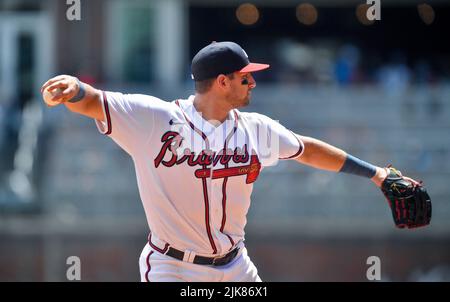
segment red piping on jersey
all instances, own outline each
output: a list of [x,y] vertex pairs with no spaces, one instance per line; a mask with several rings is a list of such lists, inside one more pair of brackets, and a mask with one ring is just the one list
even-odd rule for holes
[[155,250],[162,254],[165,254],[166,253],[169,246],[169,245],[170,244],[166,243],[164,248],[162,249],[159,248],[152,243],[151,238],[151,233],[150,233],[148,238],[148,242],[151,247]]
[[[226,192],[226,186],[228,178],[229,177],[225,177],[223,182],[222,191],[223,196],[222,201],[222,206],[223,214],[220,232],[223,233],[226,221],[226,203],[227,199]],[[227,137],[224,144],[224,150],[227,150],[227,146],[229,141],[234,134],[236,133],[238,124],[238,117],[236,111],[234,111],[235,119],[234,127],[232,131]],[[227,234],[225,234],[228,238],[230,240],[231,246],[230,251],[234,246],[234,242],[232,238]],[[225,169],[228,169],[228,161],[225,165]],[[213,174],[214,176],[214,172],[213,170]]]
[[110,135],[112,132],[112,126],[108,103],[106,94],[103,90],[102,92],[103,96],[103,106],[104,104],[105,113],[107,121],[107,130],[105,133],[105,135]]
[[292,159],[298,157],[303,150],[304,146],[303,144],[297,136],[298,135],[295,135],[291,130],[291,132],[297,140],[299,143],[299,148],[298,152],[297,152],[293,155],[289,157],[285,158],[279,158],[283,160],[289,159]]
[[145,274],[145,276],[146,282],[150,282],[149,277],[148,279],[148,275],[150,272],[151,268],[150,261],[150,257],[153,253],[153,251],[150,251],[146,259],[147,269],[147,270]]
[[[207,188],[206,178],[202,178],[203,193],[204,197],[205,209],[205,221],[207,234],[210,242],[210,244],[213,250],[213,254],[217,254],[217,249],[211,234],[209,214],[209,202]],[[184,116],[184,117],[192,129],[202,137],[205,142],[207,151],[208,150],[210,150],[209,142],[207,136],[200,130],[195,127],[195,126],[189,119],[184,112],[179,103],[179,100],[175,101],[176,104],[180,109]],[[202,166],[204,170],[208,169],[206,164]]]
[[[213,250],[213,253],[215,254],[217,253],[217,249],[215,245],[214,241],[212,237],[210,229],[209,212],[209,201],[207,187],[206,178],[203,178],[202,181],[203,190],[205,205],[205,217],[207,229],[207,232],[210,243]],[[205,168],[207,167],[205,166],[204,166]]]
[[175,103],[178,105],[182,112],[186,120],[192,129],[202,137],[205,141],[206,145],[206,149],[209,150],[209,141],[207,137],[202,131],[195,127],[195,126],[186,115],[181,107],[179,103],[179,101],[178,99]]

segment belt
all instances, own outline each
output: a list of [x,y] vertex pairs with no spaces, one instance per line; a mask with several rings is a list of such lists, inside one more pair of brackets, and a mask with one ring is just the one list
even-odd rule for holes
[[[237,247],[225,255],[220,257],[208,257],[196,255],[194,258],[193,263],[195,264],[206,265],[221,266],[225,265],[229,263],[235,258],[239,251],[239,247]],[[165,254],[172,257],[177,259],[183,261],[184,257],[184,252],[176,249],[170,246],[168,250]]]
[[[192,262],[195,264],[206,265],[222,266],[231,262],[237,255],[241,247],[237,246],[232,250],[223,256],[215,257],[208,257],[197,255],[196,254]],[[184,261],[185,256],[185,252],[179,250],[172,247],[166,242],[164,248],[160,248],[156,246],[152,243],[152,233],[149,233],[148,242],[152,248],[165,255],[167,255],[179,260]]]

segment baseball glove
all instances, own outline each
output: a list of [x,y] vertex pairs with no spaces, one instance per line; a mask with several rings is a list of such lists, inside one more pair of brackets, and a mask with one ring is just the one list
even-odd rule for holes
[[402,176],[401,172],[392,167],[388,167],[389,171],[388,175],[381,185],[381,189],[389,203],[395,224],[399,228],[415,228],[425,226],[430,223],[432,210],[431,200],[426,190],[421,183],[416,183]]

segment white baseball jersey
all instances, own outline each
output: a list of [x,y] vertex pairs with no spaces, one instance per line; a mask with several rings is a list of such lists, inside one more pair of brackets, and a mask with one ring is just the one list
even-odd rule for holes
[[152,236],[156,237],[179,250],[194,251],[198,255],[212,256],[225,254],[244,239],[247,212],[249,208],[253,185],[263,167],[275,164],[278,159],[288,159],[300,156],[304,148],[303,144],[293,133],[277,122],[263,115],[255,113],[246,113],[235,110],[229,112],[228,119],[217,127],[202,118],[193,105],[194,96],[181,100],[166,102],[155,97],[144,95],[103,92],[104,121],[95,121],[100,132],[109,136],[132,157],[135,167],[139,191]]

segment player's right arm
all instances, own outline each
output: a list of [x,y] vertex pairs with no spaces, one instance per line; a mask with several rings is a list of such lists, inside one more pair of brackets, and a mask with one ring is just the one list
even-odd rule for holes
[[76,77],[65,75],[60,75],[48,80],[41,88],[41,94],[47,89],[51,91],[57,88],[61,88],[62,93],[54,96],[51,100],[62,103],[71,111],[97,120],[104,121],[104,117],[102,103],[102,95],[101,91],[85,83],[81,83],[84,87],[85,91],[85,96],[79,101],[75,103],[67,102],[77,95],[80,89],[79,83]]

